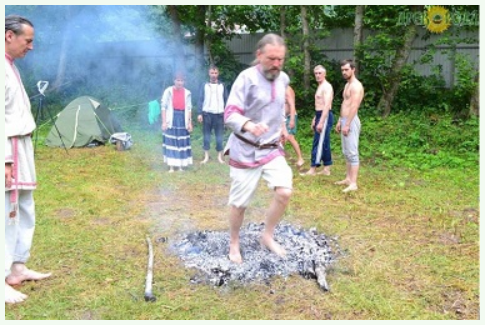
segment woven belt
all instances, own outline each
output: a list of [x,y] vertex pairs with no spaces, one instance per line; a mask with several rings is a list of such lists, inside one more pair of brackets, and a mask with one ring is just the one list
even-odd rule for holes
[[251,141],[235,133],[234,134],[235,136],[242,141],[255,147],[258,149],[267,149],[276,148],[280,145],[277,143],[259,144]]

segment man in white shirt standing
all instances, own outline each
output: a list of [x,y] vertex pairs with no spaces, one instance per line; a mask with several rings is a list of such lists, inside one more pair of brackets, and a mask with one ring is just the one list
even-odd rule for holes
[[218,153],[218,161],[224,165],[223,152],[224,118],[224,110],[227,97],[227,91],[225,85],[218,80],[219,74],[219,70],[216,66],[211,65],[208,70],[210,81],[201,86],[197,108],[199,112],[198,115],[198,122],[203,124],[203,138],[204,160],[200,163],[204,164],[207,163],[209,159],[209,155],[212,130],[214,130],[216,141],[216,150]]
[[11,287],[30,280],[41,280],[49,277],[50,273],[44,274],[28,269],[25,265],[29,257],[35,228],[35,206],[33,196],[33,191],[36,187],[36,176],[34,160],[34,153],[31,136],[36,126],[31,111],[30,101],[24,87],[18,71],[14,63],[15,59],[22,58],[33,48],[34,34],[33,24],[28,20],[20,16],[12,15],[5,17],[5,259],[5,303],[12,304],[23,302],[28,296]]

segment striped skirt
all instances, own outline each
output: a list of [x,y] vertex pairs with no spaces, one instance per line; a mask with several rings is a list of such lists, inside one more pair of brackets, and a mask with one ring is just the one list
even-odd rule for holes
[[172,127],[166,130],[163,135],[163,155],[164,163],[172,167],[185,167],[193,164],[192,153],[190,139],[190,135],[185,126],[185,111],[174,110],[173,123]]

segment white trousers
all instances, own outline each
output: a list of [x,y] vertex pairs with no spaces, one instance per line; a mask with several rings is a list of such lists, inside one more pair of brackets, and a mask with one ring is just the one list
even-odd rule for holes
[[32,243],[35,225],[35,208],[32,190],[19,190],[19,195],[18,200],[19,206],[17,219],[18,217],[18,222],[11,222],[9,217],[11,204],[10,203],[10,193],[5,191],[5,277],[9,276],[11,267],[14,262],[19,262],[24,263],[28,260]]
[[292,183],[293,175],[291,169],[283,156],[279,156],[266,164],[255,168],[241,169],[230,166],[230,176],[232,180],[231,185],[228,205],[237,207],[238,208],[242,207],[246,208],[254,194],[258,186],[259,181],[261,177],[266,180],[269,188],[273,189],[277,187],[292,189]]

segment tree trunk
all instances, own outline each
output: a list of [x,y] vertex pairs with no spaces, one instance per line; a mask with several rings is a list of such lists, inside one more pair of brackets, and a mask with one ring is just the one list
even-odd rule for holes
[[[397,50],[391,68],[391,73],[389,77],[390,86],[385,90],[380,100],[377,108],[379,112],[382,112],[383,117],[387,117],[390,114],[393,101],[398,90],[402,75],[401,76],[401,72],[407,61],[412,49],[412,45],[417,35],[417,29],[415,24],[411,24],[406,27],[404,38],[404,45]],[[414,6],[417,7],[423,7],[421,6]]]
[[286,6],[282,5],[281,7],[280,5],[280,33],[282,38],[286,40],[287,36],[286,35]]
[[310,44],[309,43],[310,34],[307,15],[307,6],[301,6],[302,31],[303,33],[303,42],[304,64],[303,85],[305,90],[308,91],[310,90],[310,86],[311,58],[309,48]]
[[198,26],[196,32],[195,45],[196,53],[195,57],[196,57],[195,71],[201,73],[203,69],[205,62],[204,49],[204,45],[206,37],[206,29],[205,31],[206,23],[206,16],[207,6],[202,5],[197,6],[197,21],[196,26]]
[[357,74],[360,70],[360,63],[361,57],[359,48],[363,41],[364,40],[363,27],[364,22],[363,21],[365,9],[365,5],[356,5],[355,15],[354,38],[354,54],[355,70]]
[[186,69],[185,68],[185,48],[181,39],[183,36],[181,32],[181,23],[177,9],[177,5],[168,5],[167,7],[171,20],[173,33],[172,36],[174,46],[173,49],[173,59],[174,57],[173,66],[173,72],[180,72],[185,73]]
[[[286,16],[287,10],[287,6],[282,5],[281,7],[280,5],[280,34],[281,36],[285,41],[287,48],[287,53],[291,52],[290,51],[290,45],[288,41],[288,36],[286,33],[287,23]],[[291,80],[292,79],[295,73],[294,74],[294,69],[287,68],[286,72],[289,76]]]
[[[206,34],[205,42],[205,46],[207,50],[208,55],[209,65],[213,65],[218,63],[214,62],[214,58],[212,54],[212,35],[213,34],[209,35]],[[207,11],[207,19],[206,26],[208,29],[212,28],[212,5],[209,5]]]
[[479,74],[477,71],[477,73],[474,80],[476,85],[475,89],[472,95],[470,104],[469,117],[474,116],[478,117],[479,115],[479,110],[480,106],[479,99]]

